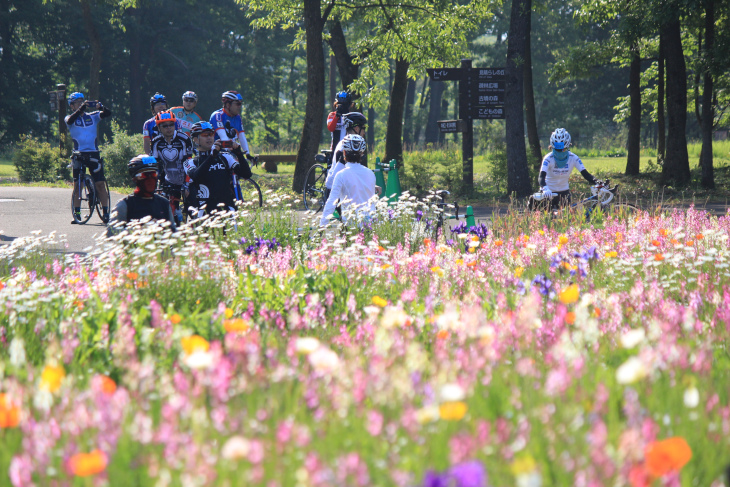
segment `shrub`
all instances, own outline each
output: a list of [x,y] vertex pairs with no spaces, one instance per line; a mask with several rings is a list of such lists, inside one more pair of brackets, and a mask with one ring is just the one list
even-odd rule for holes
[[506,193],[507,187],[508,168],[507,161],[506,144],[499,144],[494,146],[494,150],[490,151],[487,157],[487,161],[489,169],[488,179],[494,187],[497,193],[501,194]]
[[71,160],[61,155],[58,147],[52,147],[49,142],[44,142],[30,135],[23,135],[20,140],[13,156],[13,162],[20,177],[21,181],[29,182],[48,181],[55,181],[59,179],[69,180],[71,176],[70,170],[67,167]]
[[143,152],[143,138],[141,134],[130,135],[123,131],[116,122],[112,122],[111,126],[112,130],[112,141],[102,145],[101,150],[101,154],[104,159],[105,169],[105,173],[109,186],[128,186],[132,183],[127,170],[127,165],[130,159]]

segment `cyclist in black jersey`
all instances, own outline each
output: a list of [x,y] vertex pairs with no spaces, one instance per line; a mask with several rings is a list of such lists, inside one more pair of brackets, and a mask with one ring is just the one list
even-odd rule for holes
[[165,198],[155,194],[158,175],[158,164],[155,158],[146,154],[141,154],[128,161],[128,171],[135,185],[134,194],[128,196],[119,201],[112,212],[106,236],[110,236],[121,231],[130,221],[139,220],[148,216],[155,220],[162,220],[169,221],[173,232],[176,228],[169,201]]
[[198,122],[193,125],[191,135],[198,150],[197,157],[184,161],[185,172],[191,178],[191,189],[196,193],[192,196],[198,200],[199,207],[197,216],[221,209],[226,211],[235,209],[236,196],[233,181],[233,175],[246,179],[251,177],[252,173],[241,147],[235,138],[232,142],[233,148],[230,152],[221,150],[221,140],[215,140],[215,131],[213,125],[208,122]]
[[152,140],[151,149],[151,155],[157,158],[160,165],[159,169],[160,175],[160,187],[168,199],[174,202],[175,210],[175,217],[178,224],[182,223],[182,213],[179,202],[187,197],[187,191],[183,161],[192,156],[192,142],[188,136],[180,131],[176,130],[176,118],[170,111],[157,113],[155,118],[160,134]]

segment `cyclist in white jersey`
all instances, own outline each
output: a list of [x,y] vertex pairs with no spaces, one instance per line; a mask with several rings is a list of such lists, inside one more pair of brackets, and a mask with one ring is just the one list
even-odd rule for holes
[[[344,136],[336,146],[333,153],[332,164],[325,181],[325,199],[327,198],[333,186],[335,177],[337,173],[345,169],[345,161],[343,155],[343,146]],[[367,123],[365,116],[358,112],[351,112],[343,115],[342,120],[346,131],[346,135],[354,134],[355,135],[364,136]]]
[[543,198],[539,201],[532,195],[527,205],[530,210],[538,208],[552,210],[570,204],[571,198],[569,186],[569,178],[573,170],[577,169],[586,180],[592,185],[596,185],[596,179],[587,171],[579,157],[567,149],[571,146],[571,135],[563,128],[558,128],[551,135],[550,141],[552,152],[546,155],[543,160],[539,177],[539,184],[541,188]]

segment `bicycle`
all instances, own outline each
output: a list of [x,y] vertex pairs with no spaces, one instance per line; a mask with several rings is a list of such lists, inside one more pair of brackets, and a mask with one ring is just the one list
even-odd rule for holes
[[[92,177],[86,173],[87,165],[83,162],[93,162],[100,163],[101,161],[96,159],[92,159],[90,156],[77,151],[72,152],[72,163],[67,166],[69,169],[73,170],[74,163],[78,162],[80,170],[78,179],[74,181],[74,187],[72,192],[71,205],[72,216],[75,222],[79,224],[83,224],[87,223],[95,211],[103,223],[108,223],[104,218],[101,200],[97,196],[97,192],[95,184]],[[75,195],[79,196],[81,211],[77,214],[75,211]],[[105,188],[107,196],[107,201],[111,203],[108,183],[104,181]]]
[[[597,180],[595,185],[591,186],[592,195],[578,202],[570,204],[569,209],[573,209],[579,206],[586,206],[586,221],[590,221],[591,213],[598,207],[604,213],[620,216],[633,216],[641,210],[634,205],[629,203],[617,203],[616,199],[618,184],[611,188],[610,185],[610,178],[605,181]],[[533,195],[534,200],[539,202],[544,199],[544,193],[541,191]],[[560,209],[552,212],[553,217],[557,216]]]
[[434,192],[436,197],[440,198],[440,201],[435,204],[438,209],[436,223],[433,235],[436,240],[438,237],[439,232],[444,226],[444,220],[459,219],[459,207],[458,202],[454,201],[453,205],[455,211],[454,215],[445,216],[445,211],[447,207],[452,206],[446,203],[446,197],[450,195],[449,190],[438,190]]
[[325,183],[328,173],[332,165],[333,150],[323,150],[314,157],[315,164],[310,167],[305,176],[303,191],[303,201],[306,209],[317,213],[323,209],[326,202],[325,193]]
[[[246,191],[251,193],[258,196],[258,208],[263,207],[263,195],[257,182],[251,178],[245,180],[244,187]],[[243,193],[240,182],[235,175],[232,175],[235,192],[237,201],[243,201]],[[231,126],[230,122],[227,121],[225,127],[226,135],[232,140],[237,137],[237,133]],[[258,156],[250,156],[246,158],[251,162],[253,167],[258,167]],[[230,152],[231,148],[229,141],[222,141],[222,151]]]

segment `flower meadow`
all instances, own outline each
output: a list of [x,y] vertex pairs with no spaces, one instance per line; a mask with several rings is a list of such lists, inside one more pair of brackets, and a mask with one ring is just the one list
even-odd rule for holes
[[435,229],[438,208],[411,198],[389,207],[380,204],[378,216],[365,224],[312,230],[286,203],[270,197],[270,206],[204,219],[174,233],[150,224],[102,241],[86,255],[64,255],[45,250],[61,239],[53,234],[19,239],[0,249],[0,469],[3,485],[276,486],[375,486],[477,487],[498,486],[728,486],[722,472],[730,462],[730,250],[730,216],[714,217],[694,209],[622,218],[606,214],[592,220],[512,214],[474,228],[454,224]]

